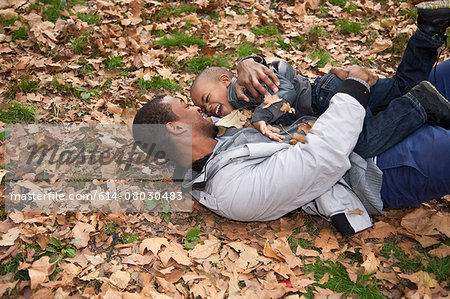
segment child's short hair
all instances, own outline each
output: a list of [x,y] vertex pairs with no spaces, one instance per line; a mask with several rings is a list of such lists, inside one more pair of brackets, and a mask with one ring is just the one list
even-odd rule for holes
[[191,86],[191,91],[199,80],[203,78],[207,78],[214,81],[218,81],[221,75],[225,74],[232,78],[234,77],[234,74],[228,70],[222,67],[218,67],[212,66],[214,67],[209,67],[203,70],[194,80]]

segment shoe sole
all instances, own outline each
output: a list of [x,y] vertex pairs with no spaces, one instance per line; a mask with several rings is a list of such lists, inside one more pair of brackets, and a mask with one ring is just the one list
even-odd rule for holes
[[442,1],[423,2],[417,5],[417,7],[418,11],[427,10],[432,10],[449,8],[450,10],[450,0],[440,0]]

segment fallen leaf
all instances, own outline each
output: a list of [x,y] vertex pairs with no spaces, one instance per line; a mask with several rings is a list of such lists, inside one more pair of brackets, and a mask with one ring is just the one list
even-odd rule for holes
[[416,284],[419,288],[423,287],[428,288],[433,288],[437,286],[438,284],[436,280],[430,277],[429,272],[420,271],[410,275],[403,273],[399,273],[398,275],[402,278],[403,278],[407,279]]
[[444,258],[450,255],[450,246],[446,245],[447,244],[442,244],[442,245],[435,249],[429,251],[428,253],[432,255],[436,256],[440,258]]
[[131,279],[131,277],[129,273],[125,271],[115,271],[111,276],[109,280],[111,283],[119,288],[123,289],[127,287]]
[[275,94],[273,95],[269,95],[264,97],[264,102],[266,105],[261,108],[265,109],[271,106],[271,105],[281,101],[283,100]]
[[434,212],[428,210],[423,207],[419,207],[421,208],[416,209],[403,217],[401,221],[401,225],[407,229],[410,233],[421,235],[436,235],[441,234],[436,229],[435,224],[431,219]]
[[96,230],[95,227],[90,224],[82,222],[78,222],[75,226],[72,231],[72,233],[74,240],[71,242],[75,247],[80,248],[86,247],[90,238],[89,234],[91,233],[89,232],[93,232]]
[[190,258],[189,258],[186,250],[184,250],[180,244],[170,242],[167,246],[166,249],[159,253],[159,256],[164,266],[167,266],[169,261],[171,258],[181,265],[183,265],[187,266],[192,264],[192,262]]
[[284,114],[289,113],[295,113],[295,109],[291,107],[289,103],[283,103],[283,104],[280,109],[280,111],[284,113]]
[[0,246],[10,246],[14,245],[15,240],[18,238],[20,231],[21,230],[17,227],[16,227],[9,229],[7,233],[2,235],[2,239],[0,241]]
[[313,242],[315,247],[322,249],[322,252],[329,252],[334,249],[338,249],[339,247],[335,234],[328,228],[324,228],[326,229],[321,230],[317,238]]
[[148,248],[148,250],[149,250],[156,256],[162,245],[168,246],[169,242],[166,238],[156,237],[152,238],[149,238],[142,241],[139,248],[139,252],[142,256]]
[[211,239],[206,240],[201,244],[197,244],[193,250],[189,251],[189,257],[196,259],[205,259],[209,257],[211,255],[217,253],[220,245],[220,240],[217,239],[213,237],[211,237]]
[[355,209],[355,210],[348,211],[347,214],[350,215],[354,214],[359,215],[363,215],[364,213],[365,212],[359,209]]
[[376,272],[380,264],[380,262],[375,256],[373,252],[370,252],[367,257],[365,261],[360,265],[364,268],[365,272],[366,275],[371,274]]
[[300,143],[305,144],[305,142],[306,136],[302,134],[294,133],[292,136],[291,140],[288,142],[292,145],[296,145],[294,144]]
[[238,128],[242,128],[247,121],[248,118],[242,112],[237,109],[235,109],[229,114],[217,121],[215,125],[219,127],[223,127],[228,128],[233,127]]
[[232,243],[228,243],[228,245],[239,253],[239,257],[235,262],[236,265],[241,268],[244,269],[252,268],[261,262],[265,264],[269,262],[270,262],[270,260],[266,258],[259,255],[256,248],[251,247],[242,242],[230,242]]
[[54,264],[49,264],[50,257],[46,256],[43,256],[38,260],[34,262],[28,270],[28,273],[30,277],[30,285],[32,290],[34,290],[41,284],[47,280],[50,273],[51,273],[50,270]]

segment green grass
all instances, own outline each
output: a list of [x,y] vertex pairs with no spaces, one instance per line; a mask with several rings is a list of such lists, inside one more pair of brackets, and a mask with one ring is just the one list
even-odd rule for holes
[[286,51],[290,50],[292,46],[291,45],[290,43],[286,43],[283,37],[280,37],[276,40],[277,48],[280,48]]
[[102,23],[99,17],[99,16],[91,14],[92,13],[84,13],[78,12],[77,15],[78,19],[79,19],[89,24],[90,25],[94,24],[99,25]]
[[446,281],[448,285],[450,278],[450,257],[448,256],[444,258],[440,258],[432,256],[429,260],[427,266],[425,267],[425,271],[435,274],[437,279],[440,281]]
[[408,18],[416,20],[417,18],[418,14],[416,9],[413,9],[403,8],[400,13]]
[[[86,100],[90,98],[98,95],[102,93],[101,92],[100,90],[96,88],[91,90],[88,90],[83,87],[75,87],[71,85],[71,84],[64,81],[64,83],[60,83],[56,77],[54,77],[52,81],[52,85],[59,93],[63,94],[67,94],[75,96],[84,100]],[[106,89],[105,88],[104,86],[109,82],[108,80],[102,88],[102,89]]]
[[170,91],[179,90],[181,89],[181,85],[177,82],[175,80],[167,79],[158,76],[154,76],[151,80],[145,80],[141,78],[138,81],[138,85],[140,90],[143,92],[147,91],[149,89],[154,91],[165,90]]
[[17,30],[12,33],[12,41],[19,40],[27,40],[29,37],[26,31],[26,29],[24,25]]
[[199,56],[186,61],[187,69],[191,72],[195,73],[199,73],[205,69],[206,68],[211,66],[215,66],[227,68],[230,68],[230,65],[226,56],[213,56],[211,57]]
[[105,61],[105,69],[117,69],[122,67],[122,62],[123,58],[122,57],[114,56],[109,56]]
[[163,18],[168,18],[171,16],[179,16],[184,13],[189,12],[189,13],[193,13],[197,11],[196,7],[190,4],[180,4],[177,8],[175,3],[173,3],[172,2],[170,10],[169,8],[162,8],[155,17],[157,21]]
[[155,41],[155,45],[159,45],[165,47],[175,47],[190,46],[196,44],[200,47],[204,47],[206,44],[202,39],[201,37],[193,35],[192,36],[187,34],[178,32],[173,34],[169,36],[164,36],[162,39]]
[[277,35],[280,33],[276,24],[271,23],[271,24],[256,26],[258,27],[252,27],[251,29],[253,33],[257,36],[270,35]]
[[84,52],[89,43],[89,38],[90,34],[89,30],[87,31],[78,37],[75,37],[71,39],[70,40],[72,48],[72,50],[76,53],[80,54]]
[[388,259],[393,259],[394,261],[393,265],[399,267],[403,273],[416,272],[420,270],[422,265],[421,263],[421,259],[417,257],[412,258],[411,256],[406,254],[401,248],[397,246],[395,239],[386,239],[382,248],[380,255]]
[[306,38],[300,35],[292,39],[291,40],[291,45],[296,48],[302,51],[306,50]]
[[317,25],[310,29],[309,34],[309,35],[316,34],[320,39],[320,37],[327,38],[329,37],[329,33],[322,28],[321,26]]
[[392,53],[401,54],[403,53],[409,39],[409,35],[406,33],[400,33],[399,36],[398,36],[393,39],[393,43],[391,49],[391,51]]
[[22,105],[14,101],[10,104],[8,104],[8,110],[0,110],[0,121],[7,123],[28,123],[35,122],[35,114],[34,109],[30,106],[26,105]]
[[330,9],[331,8],[325,7],[321,7],[318,9],[317,16],[323,18],[328,16]]
[[61,17],[61,12],[65,10],[65,6],[61,5],[67,2],[63,1],[65,2],[58,0],[41,0],[45,5],[46,3],[44,10],[43,8],[42,15],[43,19],[47,20],[54,23]]
[[333,5],[338,6],[342,8],[344,8],[346,4],[349,1],[347,0],[329,0],[329,3]]
[[329,281],[321,285],[317,283],[313,284],[331,290],[335,292],[344,293],[344,297],[371,298],[386,298],[380,293],[375,279],[367,275],[358,275],[356,282],[351,281],[344,266],[338,262],[324,261],[317,259],[315,263],[310,265],[305,265],[301,270],[306,274],[313,272],[315,280],[320,280],[328,272],[330,275]]
[[30,80],[28,77],[22,77],[18,85],[19,85],[20,90],[24,93],[34,92],[39,91],[39,82]]
[[19,19],[20,18],[11,18],[9,19],[1,19],[1,23],[3,27],[8,27],[14,25],[15,21]]
[[236,51],[236,55],[237,53],[238,57],[243,57],[248,56],[252,54],[255,54],[260,52],[260,49],[255,45],[251,43],[245,42],[241,44],[240,44],[239,48]]
[[347,20],[337,20],[334,24],[338,27],[338,31],[343,34],[348,34],[353,33],[357,34],[362,32],[362,28],[360,24],[355,22],[351,22]]
[[355,4],[351,3],[344,9],[345,12],[350,13],[352,12],[350,11],[357,9],[357,6]]
[[331,54],[328,51],[324,50],[317,50],[310,54],[311,59],[314,59],[319,58],[319,60],[317,63],[317,67],[320,68],[324,67],[324,66],[330,62],[332,62],[331,58]]

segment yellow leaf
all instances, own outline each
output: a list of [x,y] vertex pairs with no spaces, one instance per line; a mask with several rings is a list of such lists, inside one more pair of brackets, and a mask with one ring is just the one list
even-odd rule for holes
[[282,99],[277,96],[279,95],[269,95],[264,97],[264,102],[266,105],[261,108],[265,109],[271,106],[273,104],[282,101]]
[[246,115],[245,115],[240,111],[236,109],[226,116],[221,118],[215,125],[218,127],[222,127],[229,128],[229,127],[242,128],[248,119]]
[[377,271],[379,264],[380,266],[380,261],[376,258],[373,252],[370,252],[367,257],[366,261],[362,264],[360,265],[365,268],[365,273],[366,275],[374,273]]

